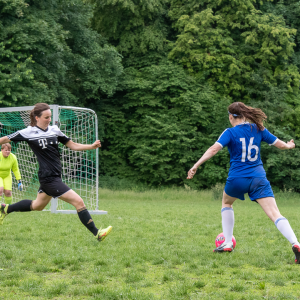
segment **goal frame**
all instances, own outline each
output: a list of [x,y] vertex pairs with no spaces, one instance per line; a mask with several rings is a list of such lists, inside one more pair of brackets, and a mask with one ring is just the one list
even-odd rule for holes
[[[97,115],[95,111],[91,109],[71,106],[49,105],[52,112],[52,125],[56,125],[59,126],[59,109],[64,109],[89,111],[94,115],[95,121],[95,136],[98,141],[98,120]],[[99,148],[96,148],[96,177],[95,182],[96,180],[96,210],[89,210],[90,214],[95,214],[100,215],[107,214],[107,211],[99,210]],[[58,201],[56,197],[51,199],[50,209],[51,213],[75,214],[78,212],[75,210],[63,210],[57,209]],[[33,110],[34,106],[22,106],[18,107],[12,107],[0,108],[0,113],[10,112],[27,111]]]

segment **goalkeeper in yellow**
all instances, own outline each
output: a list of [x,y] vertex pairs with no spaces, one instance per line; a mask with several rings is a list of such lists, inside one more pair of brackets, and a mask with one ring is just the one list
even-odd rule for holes
[[2,196],[4,191],[4,199],[6,204],[11,204],[12,200],[12,177],[11,170],[12,170],[15,176],[18,181],[18,190],[22,191],[23,187],[23,185],[21,181],[21,177],[16,156],[12,153],[11,152],[11,145],[8,143],[4,143],[6,144],[2,144],[1,148],[0,159],[0,197]]

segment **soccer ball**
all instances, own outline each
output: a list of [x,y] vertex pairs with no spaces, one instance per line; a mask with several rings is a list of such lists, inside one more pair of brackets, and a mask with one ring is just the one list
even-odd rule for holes
[[[225,240],[225,238],[223,232],[221,233],[216,237],[215,242],[216,247],[219,247]],[[236,240],[234,236],[232,237],[233,247],[234,249],[236,245]]]

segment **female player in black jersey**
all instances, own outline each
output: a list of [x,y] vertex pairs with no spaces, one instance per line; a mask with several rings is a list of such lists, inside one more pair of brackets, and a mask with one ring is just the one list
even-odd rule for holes
[[112,229],[111,225],[104,229],[98,229],[95,225],[81,197],[74,191],[61,181],[61,165],[58,145],[59,141],[72,150],[79,151],[96,149],[102,146],[99,140],[90,145],[75,143],[70,138],[63,134],[56,125],[50,126],[51,118],[51,111],[49,105],[42,103],[37,103],[34,107],[30,114],[31,124],[25,129],[16,132],[7,136],[0,138],[0,145],[12,141],[17,142],[22,141],[26,141],[36,156],[39,164],[39,169],[38,174],[40,185],[36,200],[22,200],[14,204],[1,204],[0,215],[0,225],[5,217],[12,212],[23,212],[35,210],[39,211],[43,210],[52,198],[58,198],[72,205],[76,208],[80,220],[94,235],[99,241],[103,241]]

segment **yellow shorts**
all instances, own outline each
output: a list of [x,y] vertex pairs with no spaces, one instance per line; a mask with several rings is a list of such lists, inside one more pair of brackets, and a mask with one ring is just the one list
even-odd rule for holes
[[0,177],[0,187],[4,187],[5,190],[10,190],[11,192],[12,188],[12,176],[11,174],[5,178]]

